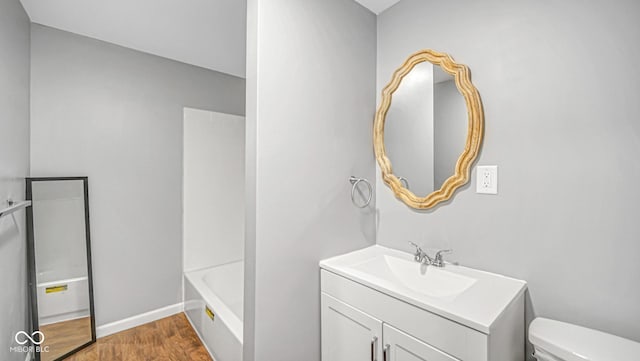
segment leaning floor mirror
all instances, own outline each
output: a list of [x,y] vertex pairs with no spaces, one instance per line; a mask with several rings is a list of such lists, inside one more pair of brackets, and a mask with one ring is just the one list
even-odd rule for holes
[[61,360],[96,341],[91,262],[88,194],[88,177],[66,177],[64,178],[26,178],[26,199],[32,201],[32,205],[27,211],[27,224],[30,298],[31,302],[31,319],[36,350],[36,361],[48,361]]

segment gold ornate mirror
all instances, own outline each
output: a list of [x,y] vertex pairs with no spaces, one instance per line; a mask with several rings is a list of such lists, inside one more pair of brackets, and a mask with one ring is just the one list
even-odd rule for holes
[[400,200],[410,207],[418,209],[428,209],[451,198],[456,189],[468,182],[470,168],[478,153],[483,133],[483,111],[478,91],[472,84],[468,67],[455,62],[449,55],[431,50],[422,50],[411,55],[395,73],[387,86],[383,89],[381,101],[375,117],[374,132],[374,145],[376,158],[380,166],[383,180]]

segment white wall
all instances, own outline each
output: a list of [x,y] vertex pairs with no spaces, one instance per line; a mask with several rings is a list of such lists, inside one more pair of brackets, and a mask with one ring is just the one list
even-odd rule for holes
[[530,290],[529,319],[535,314],[595,328],[640,341],[640,290],[637,286],[640,272],[640,231],[638,227],[640,130],[640,81],[640,27],[637,16],[640,12],[640,3],[634,0],[620,0],[612,2],[554,1],[442,1],[404,0],[378,17],[378,89],[382,88],[393,70],[410,54],[420,49],[430,48],[449,53],[457,60],[468,65],[483,101],[486,119],[485,138],[477,164],[497,164],[500,168],[500,193],[496,196],[475,194],[473,185],[457,190],[453,200],[427,212],[412,211],[395,200],[387,186],[378,185],[377,204],[380,214],[377,243],[409,251],[406,241],[415,241],[426,246],[451,247],[456,251],[451,257],[465,265],[528,280]]
[[245,124],[244,117],[189,108],[184,108],[184,139],[183,214],[184,270],[188,271],[225,264],[230,262],[242,260],[244,256],[244,195],[245,181],[244,177],[245,157]]
[[32,176],[84,175],[89,177],[89,188],[96,317],[98,326],[169,305],[181,302],[182,266],[182,195],[183,107],[192,107],[241,115],[244,110],[244,83],[242,79],[165,59],[54,29],[32,25],[32,110],[31,147]]
[[351,0],[249,0],[249,17],[247,87],[247,188],[244,355],[245,361],[283,361],[320,360],[320,293],[318,260],[373,244],[375,228],[372,208],[361,210],[351,205],[349,176],[353,175],[374,179],[374,163],[371,139],[375,102],[375,16]]
[[[30,21],[18,0],[2,0],[0,4],[0,67],[0,133],[2,137],[0,144],[0,207],[6,207],[6,198],[11,197],[15,200],[21,200],[25,198],[24,180],[29,174],[29,91]],[[13,215],[0,218],[0,283],[4,289],[0,293],[0,359],[10,361],[24,360],[25,354],[8,352],[10,347],[19,345],[13,340],[17,331],[28,330],[28,304],[27,299],[25,211],[19,211]]]

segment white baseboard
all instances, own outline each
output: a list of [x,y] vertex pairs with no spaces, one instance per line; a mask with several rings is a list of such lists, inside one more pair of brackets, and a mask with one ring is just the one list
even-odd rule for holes
[[175,304],[134,316],[121,320],[100,326],[96,327],[96,334],[97,338],[104,337],[119,332],[170,316],[184,311],[184,304],[182,303]]
[[39,321],[39,326],[44,326],[55,323],[69,321],[86,317],[90,317],[90,313],[88,309],[85,310],[74,312],[65,313],[61,315],[57,315],[46,317],[42,317]]

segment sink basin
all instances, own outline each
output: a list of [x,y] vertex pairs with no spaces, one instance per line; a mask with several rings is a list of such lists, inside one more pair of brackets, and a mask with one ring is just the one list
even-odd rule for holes
[[354,270],[366,273],[377,278],[381,281],[387,281],[395,284],[399,284],[411,290],[425,295],[430,297],[443,298],[453,297],[465,291],[473,285],[477,280],[473,278],[447,271],[446,269],[432,266],[427,266],[411,260],[407,260],[387,255],[381,255],[357,264],[351,265]]
[[[325,283],[329,273],[342,277],[410,304],[484,333],[489,334],[501,316],[513,301],[523,295],[526,289],[526,282],[501,275],[457,265],[447,264],[443,268],[422,265],[414,260],[413,254],[392,249],[378,245],[369,247],[320,261],[323,276],[320,281]],[[345,291],[337,288],[338,293]]]

